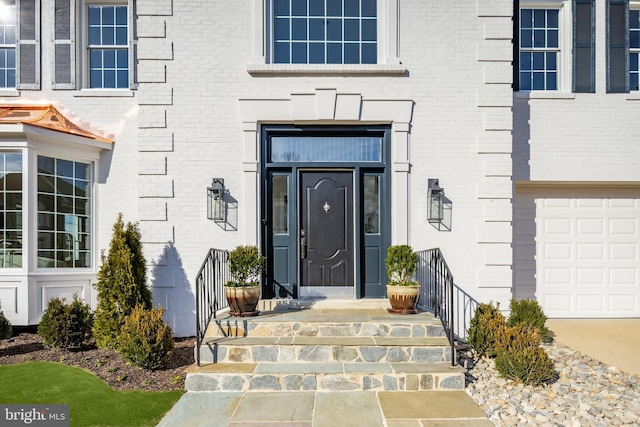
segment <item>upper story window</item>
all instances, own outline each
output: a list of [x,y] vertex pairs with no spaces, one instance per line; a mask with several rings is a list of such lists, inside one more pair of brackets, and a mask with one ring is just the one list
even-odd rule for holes
[[16,12],[15,1],[3,1],[0,5],[0,88],[14,88],[16,85]]
[[519,88],[526,91],[537,90],[558,90],[560,45],[559,40],[559,9],[520,9],[520,30],[519,39],[520,43],[519,56]]
[[89,84],[89,88],[129,88],[129,47],[128,24],[128,6],[100,5],[88,5],[88,30]]
[[633,91],[639,91],[639,67],[640,45],[640,10],[629,10],[629,34],[630,56],[630,89]]
[[134,0],[56,0],[54,15],[54,60],[53,89],[132,89],[136,86],[135,63],[135,27],[132,14]]
[[272,0],[272,43],[271,62],[279,64],[376,64],[378,60],[377,13],[376,0]]
[[18,268],[22,267],[22,249],[23,245],[22,214],[23,181],[22,160],[22,154],[18,152],[6,152],[0,152],[0,188],[2,192],[0,196],[0,268]]

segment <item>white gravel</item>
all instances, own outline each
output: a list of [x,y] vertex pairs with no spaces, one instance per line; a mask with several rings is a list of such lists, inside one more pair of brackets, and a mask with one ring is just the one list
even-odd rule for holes
[[593,426],[640,426],[640,377],[621,372],[615,367],[606,365],[568,347],[556,343],[542,346],[554,361],[558,379],[550,384],[535,387],[523,385],[500,377],[494,366],[493,360],[481,359],[466,377],[471,381],[466,388],[467,392],[496,426],[550,426],[576,427]]

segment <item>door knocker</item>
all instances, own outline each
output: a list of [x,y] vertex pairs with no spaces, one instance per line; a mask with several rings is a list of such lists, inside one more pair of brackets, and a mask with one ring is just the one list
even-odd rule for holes
[[328,213],[331,208],[329,204],[325,200],[325,205],[324,203],[323,208],[326,214],[327,213]]

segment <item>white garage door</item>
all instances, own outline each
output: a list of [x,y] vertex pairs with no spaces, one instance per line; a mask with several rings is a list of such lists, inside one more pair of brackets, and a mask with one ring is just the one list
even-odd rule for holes
[[640,317],[640,188],[618,188],[574,189],[543,190],[535,196],[536,222],[536,297],[549,317]]

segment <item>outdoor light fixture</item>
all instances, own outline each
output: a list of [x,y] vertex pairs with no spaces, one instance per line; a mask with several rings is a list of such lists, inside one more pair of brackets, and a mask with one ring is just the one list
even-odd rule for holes
[[428,179],[428,221],[431,223],[441,223],[444,217],[444,189],[439,186],[439,179]]
[[211,186],[207,188],[207,215],[208,219],[218,222],[226,222],[226,212],[225,193],[226,191],[223,178],[213,178],[212,181]]

